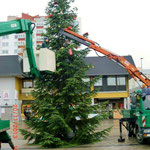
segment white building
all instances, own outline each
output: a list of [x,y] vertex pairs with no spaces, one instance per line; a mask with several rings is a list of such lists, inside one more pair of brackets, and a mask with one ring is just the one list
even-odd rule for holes
[[[1,37],[0,38],[0,54],[3,55],[7,55],[7,54],[11,55],[15,55],[19,53],[22,53],[24,48],[26,44],[26,40],[25,42],[26,37],[25,33],[22,33],[18,34],[14,34]],[[35,16],[31,16],[27,14],[22,13],[22,17],[18,18],[17,16],[8,16],[8,21],[18,19],[28,19],[32,21],[30,22],[34,22],[36,26],[33,33],[33,49],[36,50],[36,48],[38,45],[42,45],[43,41],[43,37],[40,35],[45,32],[45,16],[38,16],[40,15]]]
[[1,37],[0,44],[0,54],[18,54],[18,42],[17,35],[13,34],[12,35],[8,35]]
[[[17,104],[19,109],[20,115],[21,113],[21,101],[19,101],[19,97],[18,95],[20,91],[19,86],[19,82],[23,77],[24,75],[22,69],[22,60],[20,56],[14,55],[3,55],[5,56],[0,56],[0,118],[3,120],[12,120],[12,118],[13,112],[12,114],[13,109],[12,109],[14,104]],[[18,116],[19,118],[21,117],[19,116]]]

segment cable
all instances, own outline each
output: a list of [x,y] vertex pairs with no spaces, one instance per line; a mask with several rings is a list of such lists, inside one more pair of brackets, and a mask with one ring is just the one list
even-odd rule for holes
[[[98,57],[103,57],[99,55],[97,51],[95,51],[95,52]],[[98,47],[102,47],[98,44],[100,43],[95,42]]]
[[137,80],[135,80],[141,89],[142,89],[141,85],[140,84]]

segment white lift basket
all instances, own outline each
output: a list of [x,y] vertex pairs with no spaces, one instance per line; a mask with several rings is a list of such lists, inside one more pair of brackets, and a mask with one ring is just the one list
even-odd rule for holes
[[[55,53],[52,51],[46,48],[42,48],[39,50],[35,51],[34,55],[35,55],[36,64],[39,71],[48,71],[55,72],[56,68],[56,62]],[[25,51],[23,55],[23,72],[26,72],[24,73],[30,72],[30,68],[28,58],[27,56],[27,52]]]

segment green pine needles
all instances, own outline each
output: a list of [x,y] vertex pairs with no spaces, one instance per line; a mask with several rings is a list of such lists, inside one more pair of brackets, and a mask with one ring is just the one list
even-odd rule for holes
[[[89,51],[88,49],[78,50],[80,44],[76,42],[64,37],[59,35],[60,28],[64,28],[71,27],[72,31],[77,32],[79,31],[76,10],[78,9],[76,8],[71,9],[71,4],[75,0],[52,0],[48,3],[48,7],[46,8],[46,12],[48,16],[47,21],[47,27],[45,36],[49,38],[49,48],[56,52],[56,68],[56,72],[48,74],[44,74],[40,79],[36,79],[35,86],[35,90],[33,91],[33,95],[35,99],[32,105],[32,112],[30,116],[30,120],[26,122],[28,129],[22,129],[20,130],[24,137],[35,144],[39,144],[43,147],[51,148],[56,147],[67,147],[82,144],[86,144],[91,143],[102,140],[108,133],[111,128],[100,131],[95,130],[106,117],[107,119],[107,114],[102,111],[102,106],[98,105],[91,105],[92,97],[96,94],[96,90],[91,90],[91,85],[96,81],[94,80],[86,83],[83,79],[85,78],[90,67],[89,65],[85,64],[84,59]],[[96,111],[98,115],[94,117],[89,117],[90,114],[94,114]],[[72,55],[69,55],[69,49],[71,49],[73,53]],[[103,107],[104,109],[106,104],[104,104]]]

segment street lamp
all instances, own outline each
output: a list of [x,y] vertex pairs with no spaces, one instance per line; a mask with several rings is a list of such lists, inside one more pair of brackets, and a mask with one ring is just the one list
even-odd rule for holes
[[142,70],[142,60],[145,58],[140,58],[141,60],[141,72]]

